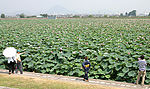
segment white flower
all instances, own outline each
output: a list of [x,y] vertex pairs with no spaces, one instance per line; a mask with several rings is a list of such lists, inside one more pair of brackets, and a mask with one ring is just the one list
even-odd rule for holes
[[75,54],[77,52],[75,51],[72,53]]

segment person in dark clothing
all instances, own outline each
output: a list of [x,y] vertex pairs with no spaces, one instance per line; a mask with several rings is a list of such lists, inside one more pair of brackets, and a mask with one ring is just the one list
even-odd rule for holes
[[89,61],[88,62],[88,57],[86,55],[85,60],[82,64],[82,66],[84,70],[85,73],[83,81],[87,81],[88,83],[88,73],[91,65]]
[[8,57],[8,64],[9,70],[9,74],[13,73],[14,74],[15,67],[16,61],[14,56],[12,57]]

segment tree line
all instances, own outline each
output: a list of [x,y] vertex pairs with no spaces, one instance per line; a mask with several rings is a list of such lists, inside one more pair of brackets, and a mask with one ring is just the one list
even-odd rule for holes
[[[137,10],[133,10],[130,12],[129,12],[124,13],[126,14],[120,13],[119,17],[136,17],[137,16],[136,11]],[[23,13],[21,14],[17,14],[16,16],[20,18],[32,18],[36,17],[36,15],[32,16],[25,16],[25,14]],[[48,14],[40,14],[40,16],[44,17],[42,18],[47,18],[48,16]],[[0,17],[2,18],[6,18],[6,15],[2,13]],[[80,18],[80,16],[76,15],[74,15],[73,18]],[[95,16],[91,15],[86,16],[89,18],[93,18]],[[108,15],[104,15],[103,17],[108,17]],[[150,16],[150,11],[149,14],[146,16]],[[112,15],[111,17],[113,17]]]

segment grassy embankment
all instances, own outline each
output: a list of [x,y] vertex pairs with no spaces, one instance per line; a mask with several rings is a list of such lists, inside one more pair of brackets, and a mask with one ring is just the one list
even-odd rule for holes
[[12,88],[27,89],[121,89],[119,88],[110,87],[106,87],[99,85],[92,84],[81,82],[66,81],[58,80],[51,80],[39,78],[31,77],[16,75],[0,74],[0,86],[10,87]]

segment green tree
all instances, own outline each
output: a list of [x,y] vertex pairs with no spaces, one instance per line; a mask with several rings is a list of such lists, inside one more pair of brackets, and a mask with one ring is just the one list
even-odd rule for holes
[[128,16],[128,13],[126,11],[125,16]]
[[1,14],[1,18],[5,18],[5,14]]
[[34,16],[28,16],[25,18],[36,18],[36,15],[32,15]]
[[76,15],[74,15],[73,18],[80,18],[80,16]]
[[106,18],[109,16],[105,15],[103,16]]
[[21,18],[25,18],[25,15],[23,13],[18,16]]
[[123,17],[123,13],[120,13],[120,17]]
[[148,15],[149,17],[150,15],[150,11]]
[[91,18],[95,17],[92,15],[87,16],[90,18]]
[[46,18],[48,17],[48,14],[40,14],[40,16],[44,16],[42,17]]

